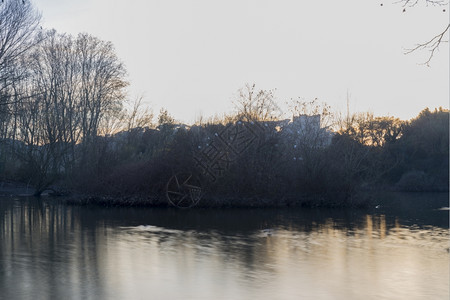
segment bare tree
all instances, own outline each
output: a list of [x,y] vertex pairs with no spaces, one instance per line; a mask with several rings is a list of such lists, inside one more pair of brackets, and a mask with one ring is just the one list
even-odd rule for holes
[[238,90],[238,96],[234,103],[235,107],[237,111],[237,118],[246,121],[269,121],[278,119],[280,115],[280,110],[275,101],[274,90],[262,90],[256,91],[256,85],[245,84],[245,87]]
[[125,118],[127,128],[125,129],[129,131],[134,128],[152,127],[153,113],[148,107],[143,109],[142,99],[144,98],[140,97],[130,104],[132,105],[126,110]]
[[26,80],[14,82],[15,96],[20,92],[22,99],[17,108],[18,127],[16,131],[19,139],[25,143],[26,147],[22,152],[18,153],[27,164],[36,187],[40,191],[61,175],[70,175],[76,166],[95,166],[95,157],[88,157],[96,151],[91,151],[95,144],[100,128],[100,124],[121,110],[124,93],[123,89],[127,84],[124,78],[126,69],[118,60],[111,44],[86,34],[80,34],[77,38],[51,30],[40,34],[42,42],[26,55],[23,60],[23,68],[27,70]]
[[113,111],[122,106],[122,102],[125,97],[124,88],[129,84],[125,79],[126,71],[124,65],[120,62],[115,53],[112,43],[102,41],[88,34],[79,34],[75,42],[75,51],[79,54],[80,72],[80,83],[79,108],[81,120],[81,129],[83,141],[82,160],[86,162],[88,148],[98,134],[101,120],[108,117],[107,112]]
[[99,128],[99,135],[106,136],[110,136],[121,131],[126,131],[130,132],[134,129],[139,128],[141,129],[154,127],[153,121],[154,115],[152,111],[149,107],[145,107],[142,101],[144,97],[139,97],[132,101],[125,100],[122,106],[115,106],[106,113],[107,117],[102,119]]
[[[431,61],[435,54],[435,53],[443,43],[448,43],[448,37],[445,39],[449,32],[450,24],[447,23],[446,27],[437,34],[432,38],[424,42],[418,44],[411,48],[405,50],[404,54],[409,54],[416,51],[425,50],[429,51],[428,59],[422,64],[429,66]],[[393,3],[401,4],[403,8],[403,12],[406,12],[407,8],[411,8],[416,6],[420,4],[424,4],[427,6],[439,6],[443,7],[448,6],[449,2],[445,0],[400,0]],[[443,12],[447,12],[445,8],[442,8]]]
[[27,69],[23,67],[23,57],[39,40],[35,38],[36,34],[39,30],[39,26],[40,16],[32,6],[29,1],[24,2],[16,0],[3,0],[0,4],[0,160],[0,172],[2,172],[1,167],[14,162],[13,155],[15,150],[18,124],[17,110],[20,103],[23,99],[23,95],[19,94],[18,82],[24,80],[27,74]]
[[13,82],[23,78],[25,74],[24,69],[18,67],[19,61],[23,55],[35,45],[37,41],[34,37],[39,27],[40,16],[34,9],[30,3],[14,0],[8,0],[0,2],[0,126],[1,138],[6,138],[6,131],[8,131],[8,125],[10,118],[14,113],[12,106],[19,100],[17,95],[12,95],[13,89],[11,89]]
[[158,125],[159,127],[170,126],[174,124],[175,123],[175,119],[170,115],[167,109],[161,108],[158,117]]
[[37,41],[34,37],[39,28],[40,16],[33,7],[29,1],[8,0],[0,2],[0,92],[8,87],[18,74],[13,72],[14,68],[14,64],[22,55],[33,47]]
[[42,33],[44,41],[28,56],[30,76],[26,84],[30,86],[34,97],[28,101],[38,103],[39,110],[24,112],[31,115],[39,112],[41,143],[45,145],[52,162],[53,174],[62,169],[72,169],[75,162],[75,145],[81,141],[80,122],[76,112],[79,92],[77,90],[79,83],[78,75],[79,71],[77,56],[73,49],[73,37],[66,35],[58,34],[53,30]]

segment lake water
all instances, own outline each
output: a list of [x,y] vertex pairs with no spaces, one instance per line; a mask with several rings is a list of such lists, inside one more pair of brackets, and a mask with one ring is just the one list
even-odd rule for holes
[[379,198],[380,207],[366,210],[286,209],[234,209],[218,210],[196,209],[187,210],[136,208],[108,208],[68,206],[50,198],[0,198],[0,299],[449,299],[449,211],[438,209],[448,205],[448,194],[389,194]]

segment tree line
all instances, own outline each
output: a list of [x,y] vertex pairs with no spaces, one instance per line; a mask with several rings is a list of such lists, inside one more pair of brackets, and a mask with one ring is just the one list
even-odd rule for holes
[[[74,36],[40,28],[40,15],[28,1],[5,0],[0,5],[0,179],[21,181],[32,185],[38,194],[49,188],[91,195],[107,195],[119,200],[135,196],[151,204],[166,203],[164,195],[168,180],[180,171],[191,174],[201,179],[205,205],[321,205],[337,206],[366,204],[367,191],[382,188],[410,191],[448,191],[448,110],[440,108],[433,111],[425,109],[414,119],[406,122],[394,117],[376,117],[371,113],[335,114],[327,104],[317,101],[292,100],[289,106],[294,122],[282,119],[273,90],[260,90],[248,84],[239,90],[234,102],[236,110],[231,114],[205,121],[201,120],[191,126],[178,124],[167,110],[161,110],[155,123],[151,111],[142,109],[140,99],[130,103],[126,95],[126,69],[116,55],[112,44],[85,33]],[[206,172],[199,155],[207,160],[212,150],[216,151],[213,171]],[[230,141],[241,134],[240,147]],[[226,144],[217,151],[220,142]]]
[[[161,111],[155,127],[136,127],[104,138],[101,172],[95,177],[79,181],[83,189],[92,195],[108,195],[112,199],[119,199],[117,203],[133,203],[135,198],[141,199],[138,204],[167,205],[165,194],[169,179],[176,174],[189,174],[199,179],[204,196],[198,205],[211,206],[354,206],[365,206],[370,204],[375,190],[389,190],[415,192],[448,192],[448,161],[449,111],[441,108],[433,110],[425,109],[415,118],[409,121],[403,121],[394,117],[376,117],[369,113],[346,115],[333,114],[327,105],[316,100],[308,102],[295,101],[293,112],[303,117],[298,122],[279,119],[264,109],[258,110],[262,100],[272,102],[274,95],[264,89],[251,94],[255,87],[247,85],[244,89],[251,92],[239,94],[235,113],[224,117],[187,126],[177,124],[167,111]],[[320,125],[315,121],[320,114]]]

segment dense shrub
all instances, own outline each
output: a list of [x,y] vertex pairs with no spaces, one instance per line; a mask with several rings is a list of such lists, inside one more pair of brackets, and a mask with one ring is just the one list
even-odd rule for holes
[[432,180],[425,172],[421,171],[410,171],[404,174],[403,174],[399,181],[397,182],[396,186],[400,191],[415,192],[419,192],[428,191],[433,189],[433,184]]

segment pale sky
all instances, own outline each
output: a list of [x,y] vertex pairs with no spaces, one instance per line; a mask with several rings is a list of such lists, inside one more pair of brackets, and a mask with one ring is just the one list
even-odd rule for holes
[[162,106],[179,121],[191,123],[200,115],[207,117],[232,111],[232,102],[239,88],[248,83],[255,83],[258,89],[276,89],[276,98],[281,108],[291,98],[313,99],[318,98],[340,111],[346,111],[346,96],[349,91],[351,111],[369,111],[377,115],[391,115],[405,119],[413,118],[425,107],[449,107],[449,43],[444,43],[431,62],[431,67],[420,65],[429,56],[426,51],[404,55],[405,49],[430,39],[444,30],[449,21],[449,7],[427,7],[423,5],[407,9],[405,13],[399,4],[381,0],[330,0],[314,1],[282,0],[229,0],[225,1],[203,0],[32,0],[43,16],[43,27],[73,34],[86,32],[115,44],[118,57],[125,63],[128,73],[130,99],[142,96],[156,114]]

